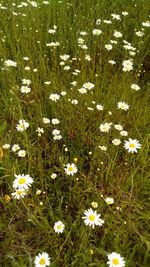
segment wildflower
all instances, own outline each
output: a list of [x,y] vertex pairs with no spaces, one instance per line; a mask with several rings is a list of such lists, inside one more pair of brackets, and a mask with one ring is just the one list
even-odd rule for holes
[[119,256],[121,255],[115,252],[112,252],[112,253],[108,255],[108,260],[110,260],[106,263],[109,264],[109,267],[124,267],[125,266],[125,262],[123,257]]
[[142,22],[142,26],[146,27],[150,27],[150,21],[145,21],[147,22]]
[[99,110],[103,110],[105,108],[103,106],[98,104],[97,106],[96,104],[96,108]]
[[9,149],[10,148],[10,144],[4,144],[2,147],[5,149]]
[[105,146],[99,146],[99,147],[102,151],[106,151],[107,149],[107,147]]
[[124,147],[127,151],[128,149],[128,152],[134,153],[135,151],[137,154],[138,151],[136,150],[141,148],[141,145],[137,139],[134,139],[134,140],[130,138],[129,137],[129,141],[125,141]]
[[90,89],[94,88],[95,85],[92,83],[88,82],[88,83],[83,84],[83,88],[85,88],[89,90],[92,90]]
[[107,50],[111,50],[113,48],[111,44],[106,44],[105,47]]
[[82,31],[81,30],[80,35],[84,35],[82,36],[87,35],[87,32],[83,31]]
[[26,85],[30,85],[31,84],[31,80],[27,79],[22,79],[22,84]]
[[40,190],[36,190],[36,194],[39,195],[43,192]]
[[97,202],[93,202],[91,203],[94,208],[97,208],[98,207],[98,203]]
[[30,70],[30,68],[31,67],[27,66],[23,69],[28,70]]
[[123,16],[127,16],[128,14],[128,12],[124,11],[122,13]]
[[19,124],[17,124],[16,128],[17,130],[22,132],[22,131],[26,130],[29,126],[29,123],[24,120],[19,120]]
[[110,127],[109,123],[103,123],[105,124],[101,124],[99,128],[100,130],[100,131],[104,132],[108,132],[110,128]]
[[20,148],[18,144],[14,144],[12,147],[12,151],[15,152],[20,149]]
[[123,126],[118,124],[114,125],[115,129],[119,130],[119,131],[123,130]]
[[38,128],[36,131],[38,132],[38,136],[41,136],[42,133],[44,133],[44,129],[39,127]]
[[122,33],[115,30],[113,35],[117,38],[121,38],[122,37]]
[[99,35],[103,32],[99,29],[94,29],[93,31],[93,35]]
[[70,102],[75,105],[78,104],[78,100],[74,99]]
[[117,63],[113,60],[109,60],[108,63],[111,63],[109,64],[113,65]]
[[51,81],[45,81],[44,84],[47,85],[51,84]]
[[85,88],[81,88],[77,90],[79,91],[79,92],[83,94],[88,92],[87,91]]
[[134,33],[139,37],[143,37],[144,33],[143,31],[138,31]]
[[91,209],[85,210],[84,215],[86,215],[81,218],[84,219],[84,223],[87,225],[92,226],[93,230],[96,224],[98,226],[103,226],[101,225],[105,222],[104,221],[100,219],[101,214],[97,214],[97,213],[98,212],[94,211],[90,208]]
[[131,87],[133,89],[136,91],[140,90],[141,89],[139,85],[135,84],[132,84]]
[[115,14],[111,14],[112,18],[117,20],[121,20],[120,15]]
[[110,20],[103,20],[104,23],[108,24],[112,24],[112,21]]
[[121,142],[121,140],[119,139],[113,139],[112,142],[114,145],[119,145]]
[[120,131],[120,135],[123,136],[127,136],[128,134],[128,132],[123,130],[124,131]]
[[47,118],[42,118],[43,123],[48,124],[50,123],[50,120]]
[[17,63],[16,62],[9,59],[4,61],[4,65],[7,67],[16,67],[17,65]]
[[52,118],[52,124],[55,125],[59,124],[61,122],[59,120],[54,118],[53,120]]
[[61,94],[63,96],[64,96],[68,93],[66,91],[62,91]]
[[51,176],[52,179],[56,179],[57,175],[56,173],[52,173]]
[[31,90],[32,89],[27,86],[21,86],[20,91],[23,93],[29,93]]
[[65,55],[60,55],[60,59],[64,61],[67,61],[70,57],[70,55],[69,55],[63,54]]
[[66,166],[66,168],[64,168],[65,171],[67,175],[73,175],[77,172],[77,168],[75,164],[71,163],[73,164],[68,163]]
[[108,197],[104,199],[107,204],[110,205],[114,203],[114,199],[110,197]]
[[120,109],[125,110],[125,111],[129,109],[129,105],[124,102],[118,102],[117,107],[118,105],[118,109]]
[[64,70],[69,70],[70,68],[70,66],[66,66],[65,65]]
[[50,100],[57,102],[57,100],[61,99],[60,98],[60,95],[56,94],[51,94],[49,97]]
[[23,57],[24,60],[27,61],[30,59],[27,57]]
[[101,19],[97,19],[96,21],[96,25],[100,25],[101,23]]
[[61,140],[62,138],[62,136],[60,135],[56,135],[52,138],[55,140]]
[[72,84],[74,86],[78,85],[77,84],[77,81],[74,81],[69,84]]
[[124,60],[122,64],[123,66],[123,71],[129,71],[133,69],[133,61],[131,60]]
[[50,265],[50,259],[49,255],[45,252],[41,253],[40,253],[36,256],[34,261],[35,267],[42,267],[40,266],[45,267]]
[[49,28],[48,33],[53,34],[57,31],[54,29],[50,29]]
[[26,151],[24,150],[19,150],[18,155],[20,157],[25,157],[26,155]]
[[64,231],[65,225],[60,221],[59,221],[55,223],[54,226],[54,231],[57,233],[62,233]]
[[11,194],[14,198],[19,200],[20,198],[24,198],[25,194],[26,196],[26,191],[22,189],[20,189],[16,190],[13,194],[12,192]]
[[56,129],[55,128],[52,132],[53,135],[59,135],[60,131]]
[[90,61],[91,61],[91,59],[90,55],[86,55],[85,58],[85,60]]
[[14,175],[16,178],[13,183],[13,188],[17,188],[21,189],[19,188],[24,189],[28,189],[28,187],[30,187],[33,182],[33,178],[29,177],[31,176],[27,174],[27,175],[22,174],[16,175],[16,174]]

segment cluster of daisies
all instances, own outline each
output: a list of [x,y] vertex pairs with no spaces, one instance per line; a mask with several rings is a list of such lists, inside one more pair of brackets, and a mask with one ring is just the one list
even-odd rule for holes
[[[20,157],[25,157],[26,155],[26,151],[19,148],[21,147],[17,144],[14,144],[11,149],[13,152],[17,152],[19,158]],[[9,149],[10,148],[10,144],[4,144],[2,147],[5,149]]]
[[30,186],[31,188],[31,186],[34,181],[32,177],[28,174],[24,175],[26,174],[14,174],[15,178],[16,178],[13,182],[13,189],[16,191],[12,193],[12,196],[17,199],[23,198],[27,193],[29,188]]

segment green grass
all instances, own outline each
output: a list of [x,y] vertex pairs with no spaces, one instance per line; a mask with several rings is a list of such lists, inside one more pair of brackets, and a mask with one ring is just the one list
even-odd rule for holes
[[[1,103],[0,107],[1,119],[0,129],[1,147],[5,144],[10,144],[10,149],[1,148],[0,170],[1,178],[0,182],[1,188],[1,255],[0,262],[1,266],[23,267],[34,266],[34,258],[40,252],[47,252],[51,259],[51,267],[107,267],[107,255],[113,252],[117,252],[125,259],[126,267],[148,267],[150,260],[149,254],[150,244],[148,231],[150,218],[149,213],[149,156],[150,136],[149,131],[150,97],[148,69],[149,65],[149,28],[142,26],[142,22],[149,20],[149,1],[113,0],[65,0],[59,1],[53,0],[47,5],[40,0],[36,1],[39,7],[33,7],[29,2],[27,7],[17,7],[21,1],[0,0],[0,4],[8,9],[1,9],[0,54],[1,54],[0,69]],[[13,186],[14,174],[31,174],[34,181],[27,195],[19,200],[14,199],[11,195],[14,191]],[[84,211],[92,207],[91,202],[95,200],[98,204],[97,212],[105,222],[101,228],[97,226],[93,229],[85,225],[82,218]],[[108,133],[102,133],[99,129],[99,125],[105,122],[116,124],[121,124],[128,133],[127,137],[122,137],[113,125]],[[142,146],[137,153],[130,153],[122,147],[128,138],[137,139]],[[71,176],[65,174],[63,165],[74,162],[79,170],[75,175]],[[126,73],[122,69],[122,61],[133,57],[134,69]],[[31,92],[25,95],[19,90],[25,78],[31,80]],[[71,59],[77,58],[64,64],[70,66],[70,70],[64,70],[60,63],[60,55],[69,54]],[[91,82],[96,86],[85,94],[80,94],[77,89],[87,82]],[[25,158],[20,158],[11,149],[15,143],[28,153]],[[22,132],[17,131],[16,126],[20,119],[25,119],[30,125],[26,131]],[[62,221],[65,225],[65,231],[61,234],[55,233],[53,227],[56,221]],[[135,49],[136,55],[132,56],[123,47],[123,40],[130,42]],[[56,93],[61,95],[61,91],[67,91],[67,96],[61,96],[59,101],[53,103],[49,98],[50,94]],[[55,126],[51,123],[46,125],[42,121],[43,117],[51,119],[56,118],[60,119],[60,124]],[[4,70],[4,62],[7,58],[17,62],[17,67],[10,67]],[[116,109],[118,101],[124,101],[130,106],[128,111]],[[63,138],[59,141],[53,140],[52,130],[59,129]],[[110,52],[104,47],[111,40],[117,40],[118,44],[112,44],[113,48]],[[78,38],[84,38],[87,50],[80,48],[77,42]],[[61,46],[54,48],[47,47],[45,43],[60,42]],[[113,205],[107,205],[104,198],[109,196],[115,199]],[[96,28],[101,29],[103,33],[99,36],[93,36],[92,31]],[[118,147],[112,144],[113,138],[120,138],[122,142]],[[118,39],[113,36],[114,30],[120,31],[124,36]],[[138,84],[142,89],[138,91],[131,89],[131,84]],[[38,127],[44,128],[44,133],[39,137],[36,131]],[[144,37],[138,37],[134,32],[143,29]],[[121,16],[121,20],[113,20],[111,15],[115,13]],[[53,24],[57,26],[56,33],[51,35],[48,30],[53,28]],[[95,108],[97,104],[104,105],[104,110],[100,111]],[[76,106],[71,103],[72,98],[79,101]],[[51,173],[58,173],[55,181],[51,177]],[[106,152],[100,150],[101,145],[107,146]],[[109,64],[108,60],[116,60],[116,65]],[[85,55],[91,55],[91,61],[85,60]],[[101,24],[96,26],[96,19],[102,19]],[[103,20],[111,20],[113,24],[105,24]],[[81,72],[77,75],[72,74],[76,69]],[[87,35],[81,36],[80,31],[86,31]],[[70,85],[72,81],[77,81],[77,86]],[[129,14],[124,16],[120,14],[126,10]],[[51,85],[45,85],[44,81],[51,81]],[[36,194],[36,190],[41,190],[41,195]],[[22,57],[29,57],[29,61],[25,61]],[[31,70],[25,70],[26,66],[30,66]],[[11,196],[7,202],[6,195]],[[37,67],[37,72],[32,71]],[[94,108],[90,111],[87,107]],[[79,159],[75,163],[74,158]]]

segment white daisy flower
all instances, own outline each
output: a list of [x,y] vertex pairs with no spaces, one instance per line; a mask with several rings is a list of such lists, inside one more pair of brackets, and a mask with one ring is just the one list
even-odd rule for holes
[[53,120],[52,118],[52,124],[55,125],[59,124],[61,122],[59,120],[54,118]]
[[56,140],[61,140],[62,138],[62,136],[60,135],[54,135],[53,139]]
[[24,120],[19,120],[19,124],[17,124],[16,128],[18,131],[22,131],[26,130],[29,126],[29,123]]
[[113,35],[117,38],[121,38],[122,37],[122,33],[115,30]]
[[99,29],[94,29],[93,31],[93,35],[98,35],[102,34],[102,31]]
[[104,199],[107,204],[110,205],[114,203],[114,198],[110,197],[108,197]]
[[26,151],[24,150],[19,150],[18,152],[18,156],[21,157],[25,157],[26,155]]
[[125,266],[125,262],[123,257],[119,256],[121,255],[115,252],[112,252],[112,253],[108,255],[108,260],[107,264],[109,264],[109,267],[124,267]]
[[131,60],[124,60],[122,64],[123,66],[123,71],[128,71],[133,70],[133,61]]
[[78,89],[79,92],[83,94],[86,93],[87,93],[87,89],[85,88],[82,88]]
[[27,93],[31,92],[31,88],[27,86],[21,86],[20,91],[23,93]]
[[65,225],[60,221],[59,221],[55,223],[54,226],[54,231],[57,233],[62,233],[64,231]]
[[16,174],[14,175],[16,178],[13,183],[13,188],[24,189],[28,189],[28,187],[30,187],[33,182],[33,178],[29,177],[31,176],[27,174],[27,175],[22,174],[16,175]]
[[78,104],[78,100],[74,99],[70,102],[75,105]]
[[70,57],[70,55],[69,55],[63,54],[65,55],[60,55],[60,59],[64,61],[67,61]]
[[96,202],[92,202],[91,205],[95,208],[97,208],[98,207],[98,203]]
[[141,89],[139,85],[135,84],[132,84],[131,87],[133,89],[136,91],[140,90]]
[[105,47],[107,50],[112,50],[113,46],[110,44],[106,44]]
[[50,120],[47,118],[42,118],[43,123],[48,124],[50,123]]
[[52,179],[56,179],[57,175],[56,173],[52,173],[51,176]]
[[26,191],[22,189],[19,189],[17,190],[13,193],[10,194],[14,197],[13,198],[20,200],[19,199],[24,197],[26,195]]
[[60,98],[60,95],[56,94],[51,94],[49,97],[50,100],[57,102],[57,100],[61,99]]
[[104,132],[108,132],[109,131],[111,126],[110,125],[109,123],[103,123],[105,124],[101,124],[99,128],[100,130],[100,131]]
[[123,126],[118,124],[117,124],[113,126],[116,127],[114,128],[120,131],[124,130],[123,129]]
[[150,21],[145,21],[147,22],[142,22],[142,26],[146,27],[150,27]]
[[73,164],[68,163],[66,166],[66,168],[64,168],[65,171],[67,175],[73,175],[77,172],[77,168],[75,164],[71,163]]
[[94,228],[97,224],[97,226],[103,226],[101,225],[105,222],[104,221],[100,219],[101,214],[97,214],[97,212],[92,210],[91,208],[87,210],[85,210],[84,215],[86,215],[81,218],[85,220],[84,221],[85,224],[91,226],[94,230]]
[[41,253],[40,253],[36,256],[34,261],[35,267],[45,267],[50,265],[50,259],[49,255],[45,252]]
[[99,110],[103,110],[105,108],[101,105],[99,104],[95,106],[97,107],[96,108]]
[[40,135],[44,133],[44,129],[39,127],[38,128],[36,131],[38,132],[38,136],[42,136]]
[[92,90],[90,89],[94,88],[95,85],[93,83],[87,82],[89,83],[85,83],[84,82],[83,87],[89,90]]
[[128,149],[128,152],[135,153],[133,152],[137,153],[138,151],[136,150],[141,148],[141,145],[137,139],[134,139],[134,140],[130,138],[129,137],[129,141],[125,141],[124,147],[127,151]]
[[4,61],[4,65],[7,67],[11,67],[9,66],[13,67],[16,67],[17,65],[17,63],[16,62],[9,59]]
[[117,20],[121,20],[120,15],[116,14],[111,14],[112,18]]
[[113,60],[109,60],[108,63],[111,63],[109,64],[113,65],[117,63]]
[[2,147],[5,149],[9,149],[10,148],[10,144],[4,144]]
[[14,144],[12,147],[12,151],[15,152],[20,149],[20,146],[18,144]]
[[129,109],[129,105],[124,102],[118,102],[117,107],[118,105],[118,109],[121,109],[127,111]]
[[55,128],[52,132],[53,135],[59,135],[60,131],[56,129]]
[[106,151],[107,149],[107,147],[105,146],[99,146],[99,147],[102,151]]
[[112,143],[117,146],[118,145],[122,142],[121,141],[120,139],[114,139],[113,138]]
[[26,85],[30,85],[31,84],[31,80],[27,79],[22,79],[22,84]]
[[120,135],[123,136],[127,136],[128,134],[128,132],[124,130],[122,131],[120,131]]

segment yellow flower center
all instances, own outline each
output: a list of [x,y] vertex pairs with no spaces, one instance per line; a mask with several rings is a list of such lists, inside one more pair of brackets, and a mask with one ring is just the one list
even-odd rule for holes
[[119,264],[119,260],[115,258],[112,260],[112,262],[113,264],[118,265]]
[[121,108],[124,108],[125,106],[126,105],[121,105]]
[[61,229],[61,225],[58,225],[57,228],[59,231]]
[[107,127],[105,126],[104,125],[103,130],[107,130]]
[[43,265],[46,263],[46,260],[43,258],[41,258],[39,262],[42,266]]
[[25,182],[25,180],[26,179],[22,178],[19,180],[19,184],[24,184]]
[[24,192],[21,190],[16,193],[19,195],[20,195]]
[[107,200],[107,204],[112,204],[112,201],[110,199],[108,202]]
[[135,148],[135,144],[133,143],[132,142],[129,146],[132,148]]
[[24,127],[23,123],[21,126],[20,124],[20,128],[24,128]]
[[95,216],[94,215],[90,215],[89,218],[90,221],[95,221]]
[[74,168],[70,166],[69,168],[68,166],[68,171],[71,171],[69,172],[73,171]]

